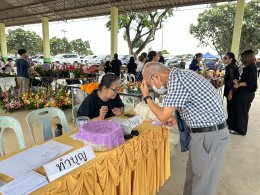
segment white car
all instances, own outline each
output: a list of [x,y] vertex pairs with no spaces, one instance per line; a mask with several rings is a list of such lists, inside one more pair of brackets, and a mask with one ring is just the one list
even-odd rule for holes
[[91,61],[90,59],[90,64],[93,65],[97,65],[104,64],[106,60],[106,58],[109,56],[107,55],[101,55],[97,56],[97,57],[92,59]]
[[55,62],[59,63],[60,64],[69,63],[74,65],[78,65],[81,61],[80,56],[76,55],[78,54],[62,53],[64,54],[59,54],[53,57],[52,61]]
[[90,56],[85,56],[84,60],[83,58],[83,63],[87,64],[88,65],[89,65],[91,60],[97,57],[96,55],[88,55]]
[[121,62],[122,64],[127,65],[129,63],[131,55],[119,55],[118,58]]
[[[40,56],[36,56],[31,59],[33,63],[41,65],[44,63],[44,56],[42,55],[38,55]],[[50,59],[51,61],[52,63],[52,58]]]

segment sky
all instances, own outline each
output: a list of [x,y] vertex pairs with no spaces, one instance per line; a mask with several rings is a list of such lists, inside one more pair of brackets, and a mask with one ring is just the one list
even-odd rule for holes
[[[201,5],[197,6],[192,6],[179,8],[174,11],[174,16],[167,19],[167,21],[163,23],[164,28],[156,32],[155,40],[149,44],[145,49],[146,52],[150,47],[154,50],[159,51],[162,49],[166,49],[171,55],[185,54],[189,53],[194,54],[199,52],[204,53],[209,52],[214,55],[217,55],[217,52],[208,46],[209,47],[205,47],[199,46],[199,42],[191,35],[189,33],[189,28],[190,24],[196,24],[199,13],[202,13],[206,8],[207,10],[207,5]],[[89,41],[91,48],[94,53],[98,55],[105,54],[110,54],[110,33],[105,26],[105,25],[108,20],[108,16],[102,16],[104,17],[90,18],[84,18],[76,20],[65,22],[50,22],[49,29],[50,37],[64,37],[63,28],[67,31],[65,35],[70,41],[79,38]],[[118,35],[118,54],[122,55],[124,54],[128,54],[128,49],[126,41],[124,41],[122,37],[123,33],[123,30],[121,30]],[[10,29],[20,28],[27,30],[34,31],[42,37],[42,29],[41,24],[36,24],[30,25],[12,27],[8,27],[7,30]]]

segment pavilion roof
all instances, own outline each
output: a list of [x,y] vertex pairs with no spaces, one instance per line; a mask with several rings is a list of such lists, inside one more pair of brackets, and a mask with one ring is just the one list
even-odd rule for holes
[[231,1],[229,0],[0,0],[0,22],[5,23],[6,26],[24,25],[27,24],[40,23],[43,16],[48,17],[50,21],[65,21],[71,19],[77,19],[82,18],[99,16],[110,15],[110,9],[113,5],[118,7],[120,13],[124,12],[135,11],[140,11],[151,10],[161,8],[171,8],[185,6],[204,4]]

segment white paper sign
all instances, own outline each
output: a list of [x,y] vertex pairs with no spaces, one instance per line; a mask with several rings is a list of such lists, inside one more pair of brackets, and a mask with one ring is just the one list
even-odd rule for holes
[[95,154],[91,146],[85,146],[81,148],[72,152],[53,161],[45,165],[44,166],[45,171],[50,182],[60,177],[73,170],[77,168],[83,164],[95,158]]
[[138,116],[135,116],[122,123],[121,124],[125,135],[126,134],[131,134],[131,131],[136,127],[143,123],[143,121],[141,117],[137,115]]

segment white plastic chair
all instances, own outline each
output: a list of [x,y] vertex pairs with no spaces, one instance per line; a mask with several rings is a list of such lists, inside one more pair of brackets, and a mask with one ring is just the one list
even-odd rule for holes
[[22,149],[26,147],[25,141],[24,138],[22,129],[20,124],[18,120],[12,117],[8,116],[0,116],[0,156],[6,155],[5,154],[3,143],[3,138],[4,132],[6,128],[10,128],[14,130],[15,133],[18,140],[19,148]]
[[101,83],[101,81],[103,77],[104,75],[105,77],[105,73],[104,73],[98,76],[98,83]]
[[125,75],[124,73],[124,77],[128,80],[127,81],[131,82],[135,82],[135,75],[134,74],[126,73]]
[[81,104],[80,104],[73,106],[72,111],[73,121],[74,125],[76,122],[78,110]]
[[28,114],[26,118],[27,122],[28,125],[33,137],[34,143],[35,141],[35,137],[33,129],[33,123],[38,122],[40,123],[43,133],[44,141],[46,141],[53,138],[53,135],[51,125],[51,120],[56,117],[58,117],[60,120],[61,124],[63,128],[63,133],[65,133],[70,131],[68,125],[66,117],[63,111],[57,108],[53,107],[48,107],[50,108],[44,108],[35,110],[29,113]]

